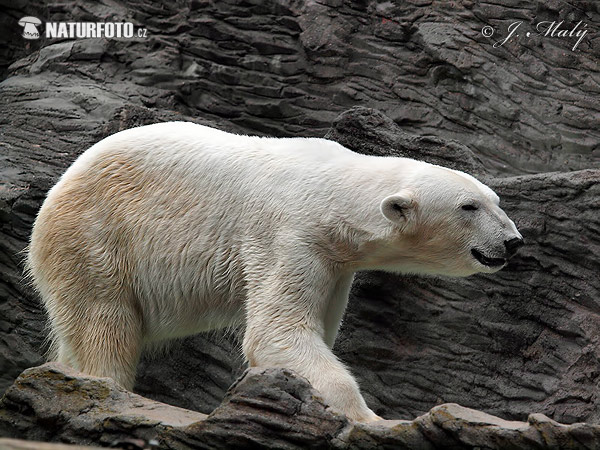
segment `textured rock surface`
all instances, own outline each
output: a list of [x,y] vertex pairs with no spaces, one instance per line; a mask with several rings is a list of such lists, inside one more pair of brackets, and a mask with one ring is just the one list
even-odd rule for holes
[[263,448],[294,449],[369,449],[373,448],[408,449],[466,448],[507,449],[596,449],[600,444],[600,425],[579,424],[561,425],[540,414],[531,414],[526,422],[511,422],[454,404],[440,405],[412,421],[383,421],[372,424],[354,424],[328,407],[305,379],[286,369],[251,369],[231,387],[222,404],[208,417],[200,414],[151,401],[120,389],[111,379],[89,377],[57,364],[51,363],[24,372],[0,401],[0,434],[27,439],[42,439],[79,444],[113,444],[137,443],[139,448],[153,446],[166,449]]
[[232,385],[222,404],[211,413],[207,420],[165,433],[164,444],[170,448],[178,448],[184,446],[191,448],[328,448],[331,440],[338,435],[349,422],[344,416],[338,414],[322,403],[320,396],[305,379],[286,369],[250,369],[242,378]]
[[0,402],[0,436],[42,441],[60,441],[88,445],[95,444],[108,445],[129,439],[140,439],[147,442],[155,438],[159,431],[168,428],[185,426],[206,418],[204,414],[171,406],[150,400],[122,389],[112,379],[89,377],[55,363],[49,363],[43,366],[26,370],[6,393]]
[[[1,15],[0,82],[0,392],[4,391],[22,370],[43,362],[44,320],[35,297],[23,284],[19,261],[34,217],[48,189],[81,151],[112,132],[144,123],[182,119],[210,122],[224,130],[281,135],[323,135],[339,112],[357,104],[380,107],[391,119],[370,110],[353,110],[336,121],[328,136],[358,151],[376,154],[403,154],[469,170],[486,178],[501,194],[507,210],[515,218],[529,244],[500,274],[457,280],[413,279],[380,274],[359,274],[336,350],[359,377],[369,404],[387,418],[414,417],[443,402],[456,402],[507,418],[524,420],[531,410],[565,422],[600,420],[598,322],[600,309],[598,170],[500,179],[490,178],[495,174],[598,167],[598,33],[590,33],[575,53],[564,40],[539,37],[494,49],[479,31],[488,22],[504,32],[512,19],[524,21],[524,26],[545,20],[600,22],[595,2],[389,2],[181,2],[75,2],[68,3],[2,3],[6,15]],[[232,337],[201,336],[178,343],[166,357],[141,363],[137,391],[156,399],[207,413],[217,406],[241,367],[238,349]],[[36,15],[44,20],[131,20],[148,28],[148,38],[131,40],[46,40],[23,42],[17,20],[24,15]],[[406,136],[407,130],[421,137]]]

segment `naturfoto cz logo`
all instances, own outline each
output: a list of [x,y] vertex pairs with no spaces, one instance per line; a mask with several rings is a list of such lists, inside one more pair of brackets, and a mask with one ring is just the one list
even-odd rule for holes
[[[145,38],[147,35],[147,28],[142,28],[134,29],[134,25],[129,22],[45,22],[45,38],[68,38],[72,39],[79,38],[134,38],[132,37]],[[40,39],[40,34],[39,28],[42,24],[42,21],[36,17],[29,16],[21,18],[18,23],[23,29],[22,37],[26,39]]]
[[22,36],[26,39],[38,39],[40,36],[37,26],[41,25],[41,21],[35,17],[24,17],[19,20],[18,24],[23,27],[24,27]]

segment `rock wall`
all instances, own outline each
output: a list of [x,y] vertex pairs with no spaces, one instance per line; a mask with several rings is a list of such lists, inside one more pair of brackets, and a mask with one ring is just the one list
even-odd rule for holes
[[[330,0],[322,2],[295,0],[269,1],[190,1],[152,2],[145,0],[105,2],[82,1],[63,3],[46,0],[35,5],[21,2],[6,4],[8,14],[1,23],[7,44],[0,52],[0,71],[21,56],[31,55],[20,70],[42,75],[49,70],[87,81],[79,89],[100,80],[113,97],[129,98],[131,83],[144,88],[141,100],[147,107],[172,109],[186,114],[225,119],[245,129],[276,135],[322,135],[339,113],[355,105],[378,108],[405,130],[416,134],[460,140],[474,150],[494,172],[511,174],[581,169],[600,163],[599,105],[600,4],[592,1],[541,1],[521,2],[508,0],[445,2],[404,1],[400,2]],[[128,20],[147,30],[146,38],[126,42],[86,40],[72,41],[48,40],[23,42],[17,20],[24,15],[37,15],[41,20],[64,21],[87,20],[101,21]],[[493,35],[487,38],[482,31],[485,26],[493,27]],[[561,29],[571,33],[571,37],[557,37]],[[579,43],[575,33],[587,31]],[[508,27],[520,24],[513,36]],[[13,65],[7,73],[13,76],[17,67]],[[493,46],[511,36],[505,44]]]
[[[507,418],[522,420],[536,410],[562,422],[599,421],[598,377],[599,249],[599,57],[598,33],[591,32],[574,52],[570,40],[538,36],[493,48],[512,22],[522,20],[524,29],[545,20],[585,21],[591,29],[600,24],[600,6],[593,2],[544,1],[526,2],[355,2],[253,1],[77,2],[12,3],[3,7],[0,54],[0,304],[0,392],[5,390],[23,369],[43,363],[44,318],[34,294],[23,284],[20,260],[36,213],[47,191],[78,154],[103,137],[131,126],[167,120],[192,120],[236,132],[279,135],[325,135],[361,153],[407,155],[467,170],[480,176],[497,189],[510,216],[515,218],[528,244],[508,268],[496,275],[454,280],[396,277],[379,273],[358,274],[349,310],[335,350],[357,375],[370,405],[386,418],[412,418],[443,402],[456,402]],[[137,391],[158,400],[207,413],[219,405],[227,388],[242,370],[235,336],[198,336],[176,344],[169,355],[140,364]],[[33,14],[44,20],[129,20],[148,29],[146,39],[46,39],[24,42],[17,19]],[[485,38],[480,31],[485,24],[496,27],[495,38]],[[385,115],[370,109],[347,109],[358,105],[379,108]],[[496,178],[532,172],[541,174]]]

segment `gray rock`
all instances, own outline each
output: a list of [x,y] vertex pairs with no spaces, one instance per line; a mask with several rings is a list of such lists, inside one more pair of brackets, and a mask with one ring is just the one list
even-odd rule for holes
[[333,411],[324,404],[318,392],[314,390],[306,380],[287,369],[253,369],[246,370],[243,377],[232,385],[221,405],[214,410],[206,420],[166,434],[165,443],[170,448],[178,448],[183,445],[192,448],[270,448],[289,449],[328,448],[331,440],[340,433],[349,422],[345,417]]
[[[132,448],[199,449],[229,448],[244,449],[268,448],[287,449],[442,449],[470,449],[474,448],[499,449],[596,449],[600,443],[600,425],[579,424],[565,425],[555,422],[540,414],[532,414],[526,422],[511,422],[454,404],[442,404],[412,421],[382,421],[369,424],[355,424],[329,408],[305,379],[286,369],[250,369],[231,387],[221,405],[209,416],[155,402],[125,391],[108,378],[91,377],[55,363],[50,363],[26,370],[0,400],[0,434],[23,439],[40,439],[87,445],[128,445]],[[16,446],[11,448],[33,448]]]
[[337,116],[325,138],[333,140],[359,153],[370,155],[403,157],[416,159],[470,173],[476,175],[484,175],[488,172],[472,151],[462,144],[454,141],[447,141],[437,138],[412,135],[404,132],[388,117],[378,110],[362,107],[355,107]]
[[[35,79],[35,75],[59,74],[58,83],[80,79],[85,83],[74,83],[80,92],[86,91],[89,82],[101,81],[104,90],[117,95],[113,101],[128,101],[141,89],[143,106],[172,109],[182,114],[229,120],[243,129],[280,136],[306,134],[322,137],[338,114],[356,105],[379,109],[409,133],[459,141],[477,153],[491,172],[515,174],[600,167],[600,124],[598,104],[599,51],[594,25],[600,22],[600,6],[595,2],[515,2],[505,1],[443,3],[405,2],[269,1],[256,3],[208,2],[142,2],[133,6],[123,1],[112,2],[110,8],[103,4],[78,1],[63,4],[44,1],[31,5],[27,2],[12,2],[0,22],[5,45],[0,51],[0,75]],[[36,15],[45,21],[128,20],[146,29],[146,37],[132,40],[23,41],[17,20],[24,15]],[[572,50],[576,38],[559,38],[540,35],[534,27],[554,21],[571,30],[580,20],[589,32],[576,50]],[[492,45],[507,37],[509,24],[521,22],[520,34],[499,48]],[[482,36],[482,26],[493,26],[494,37]],[[89,109],[93,114],[102,115],[102,110]]]
[[204,414],[171,406],[150,400],[122,389],[111,378],[97,378],[86,376],[58,363],[48,363],[42,366],[24,371],[0,401],[0,436],[42,441],[59,441],[87,445],[110,445],[116,442],[138,439],[148,442],[156,438],[161,429],[185,426],[206,418]]

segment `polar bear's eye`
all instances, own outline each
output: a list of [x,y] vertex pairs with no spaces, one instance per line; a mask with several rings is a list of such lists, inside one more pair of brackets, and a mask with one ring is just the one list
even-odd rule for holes
[[474,211],[478,209],[478,207],[472,204],[467,204],[462,206],[462,209],[466,211]]

